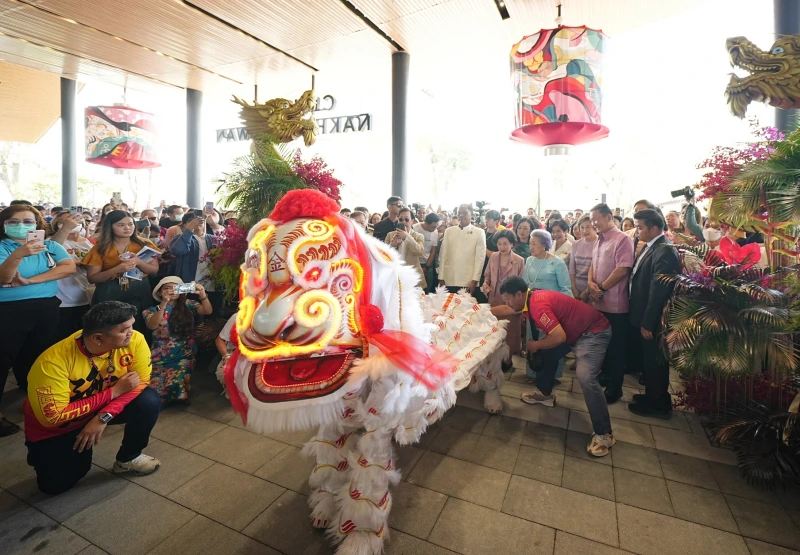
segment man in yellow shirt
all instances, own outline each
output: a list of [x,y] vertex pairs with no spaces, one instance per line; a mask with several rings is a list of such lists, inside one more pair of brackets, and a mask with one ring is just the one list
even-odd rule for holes
[[97,444],[108,424],[125,424],[122,442],[113,467],[114,472],[133,472],[139,476],[154,472],[161,465],[158,460],[142,453],[157,420],[160,408],[160,398],[156,391],[148,387],[151,369],[151,354],[143,335],[133,330],[135,308],[131,305],[116,301],[105,301],[91,308],[83,318],[83,330],[55,344],[39,356],[30,371],[28,381],[28,397],[23,405],[28,463],[36,470],[38,487],[44,493],[55,495],[72,488],[91,469],[92,447]]

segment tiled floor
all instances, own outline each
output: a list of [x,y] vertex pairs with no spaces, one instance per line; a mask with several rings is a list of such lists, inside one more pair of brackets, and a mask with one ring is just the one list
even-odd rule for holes
[[[676,412],[670,421],[650,421],[629,413],[624,402],[610,407],[617,443],[609,457],[594,460],[584,452],[591,431],[582,396],[572,371],[565,371],[554,408],[530,407],[518,401],[519,393],[528,389],[520,369],[503,388],[505,410],[500,417],[483,412],[480,397],[462,391],[456,408],[426,434],[418,445],[398,448],[398,462],[405,480],[395,487],[388,555],[612,554],[626,552],[659,555],[784,555],[800,551],[800,496],[786,492],[773,493],[751,488],[739,477],[732,452],[711,447],[694,415]],[[123,478],[109,473],[121,432],[112,426],[95,450],[93,471],[73,490],[55,498],[38,493],[31,469],[26,464],[23,434],[0,439],[0,553],[73,554],[324,554],[333,552],[323,534],[309,526],[307,478],[312,465],[298,454],[311,432],[259,436],[244,430],[210,375],[197,374],[192,404],[187,410],[172,408],[163,411],[147,452],[162,459],[163,467],[152,476]],[[13,384],[8,384],[4,407],[7,417],[20,422],[22,397]],[[638,390],[638,382],[626,376],[625,402]]]

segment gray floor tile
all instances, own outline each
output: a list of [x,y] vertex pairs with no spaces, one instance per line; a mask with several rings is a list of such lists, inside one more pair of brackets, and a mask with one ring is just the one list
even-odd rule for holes
[[552,427],[532,422],[527,422],[522,440],[522,444],[528,446],[544,450],[562,454],[565,452],[567,435],[567,430],[563,428]]
[[429,537],[430,542],[466,555],[494,555],[501,553],[552,554],[554,542],[554,530],[531,522],[456,499],[450,498]]
[[384,555],[453,555],[454,552],[395,530],[391,530],[385,544]]
[[800,511],[800,485],[789,486],[785,489],[777,489],[775,493],[784,508],[790,511]]
[[621,550],[558,530],[556,533],[555,548],[554,555],[621,555],[627,553]]
[[407,481],[414,484],[496,510],[500,510],[510,478],[510,474],[450,457],[446,457],[432,452],[427,452],[417,464]]
[[9,518],[0,521],[0,550],[5,555],[72,555],[78,553],[89,545],[88,541],[31,507],[13,513]]
[[[26,398],[26,392],[20,389],[15,384],[13,388],[3,394],[3,414],[5,418],[12,422],[19,424],[24,421],[23,405]],[[17,435],[22,435],[18,433]]]
[[567,432],[566,449],[566,455],[600,464],[612,466],[612,456],[608,455],[603,457],[596,457],[589,454],[586,449],[591,440],[591,436],[589,434],[573,431]]
[[589,461],[567,456],[564,461],[562,484],[563,487],[612,501],[615,501],[614,476],[611,467],[595,464]]
[[314,529],[311,524],[308,502],[306,497],[291,491],[285,491],[268,509],[264,511],[242,531],[246,535],[251,537],[287,555],[321,555],[330,553],[334,551],[326,538],[323,530]]
[[564,460],[564,455],[557,453],[522,445],[518,454],[516,463],[513,470],[513,474],[520,475],[532,479],[561,486]]
[[721,493],[677,482],[667,480],[667,485],[676,517],[681,519],[738,534],[739,530],[724,498]]
[[8,490],[57,522],[63,523],[73,516],[103,500],[116,495],[130,483],[98,467],[93,465],[87,475],[71,489],[57,496],[53,496],[42,493],[38,490],[35,477],[19,483]]
[[269,434],[263,434],[267,437],[274,440],[300,448],[301,448],[316,435],[317,429],[311,429],[309,430],[304,430],[292,432],[284,432]]
[[24,444],[25,441],[23,431],[8,437],[13,439],[2,445],[0,460],[0,487],[7,489],[17,483],[31,478],[35,478],[35,471],[27,463],[27,449]]
[[300,456],[300,448],[292,446],[286,446],[284,450],[270,460],[263,466],[254,472],[255,476],[304,495],[310,494],[308,483],[309,478],[314,469],[315,463],[313,459]]
[[603,543],[614,546],[618,545],[616,513],[612,502],[557,486],[516,476],[513,476],[502,508],[503,512]]
[[190,521],[147,555],[172,555],[176,554],[189,555],[280,555],[279,552],[201,515],[197,515]]
[[105,551],[94,545],[90,545],[78,553],[78,555],[108,555],[108,552]]
[[478,410],[457,406],[453,412],[448,417],[445,426],[479,434],[481,434],[489,418],[489,414],[485,411]]
[[[167,495],[214,464],[214,461],[156,439],[152,439],[145,451],[148,455],[156,457],[161,461],[161,465],[157,472],[146,476],[136,476],[131,473],[121,474],[124,478],[143,487],[161,495]],[[111,444],[107,442],[95,447],[94,462],[107,470],[111,470],[118,447],[117,441]],[[100,451],[104,448],[108,449],[104,452]]]
[[402,446],[394,445],[395,459],[395,467],[402,472],[403,479],[406,480],[413,470],[413,469],[424,453],[425,452],[421,449],[412,445],[408,445]]
[[622,504],[617,504],[617,511],[619,522],[620,545],[622,549],[645,555],[705,555],[718,553],[728,555],[748,555],[748,549],[740,536],[663,515]]
[[516,444],[522,443],[527,422],[516,418],[512,418],[500,415],[490,417],[483,431],[483,435],[488,436],[507,443]]
[[160,418],[152,432],[151,436],[171,444],[185,449],[189,449],[225,428],[225,425],[187,412],[169,413],[169,417],[165,419]]
[[745,542],[750,550],[751,555],[799,555],[800,551],[792,550],[753,539],[749,538],[745,538]]
[[435,425],[428,427],[425,433],[423,433],[419,440],[415,445],[419,448],[424,450],[428,449],[435,440],[437,436],[441,431],[443,427],[442,425]]
[[[654,441],[650,426],[647,424],[620,419],[612,417],[612,427],[614,436],[617,441],[632,443],[649,447],[655,447]],[[591,434],[593,430],[588,413],[573,410],[570,415],[569,430]]]
[[436,437],[429,447],[430,451],[467,461],[510,473],[513,469],[519,447],[518,443],[511,444],[497,439],[445,426]]
[[709,489],[719,491],[719,487],[716,482],[712,474],[708,463],[706,460],[670,452],[662,451],[658,451],[658,455],[664,476],[666,479]]
[[282,494],[285,489],[255,477],[220,464],[216,464],[211,467],[170,494],[169,498],[235,530],[240,531]]
[[[134,484],[129,484],[114,495],[98,501],[65,521],[64,525],[99,547],[116,555],[143,554],[154,548],[195,516],[194,512]],[[114,534],[109,534],[107,528],[97,524],[108,519],[110,515],[124,515],[124,526],[114,527]]]
[[191,405],[187,407],[186,412],[190,413],[225,424],[232,419],[235,414],[229,400],[215,391],[205,391],[198,395],[191,395]]
[[651,430],[658,450],[676,453],[735,466],[736,459],[733,451],[713,447],[705,436],[673,430],[652,425]]
[[226,426],[224,429],[192,447],[191,451],[208,458],[248,473],[254,472],[286,448],[286,444],[246,431]]
[[540,405],[527,405],[517,398],[504,397],[506,404],[504,408],[503,414],[508,417],[516,418],[548,426],[562,428],[567,428],[569,419],[569,409],[557,405],[554,407],[547,407]]
[[629,471],[624,469],[614,468],[614,477],[616,498],[618,502],[672,516],[674,515],[669,494],[664,479]]
[[13,495],[4,490],[0,490],[0,521],[8,518],[15,513],[29,506],[28,505]]
[[658,477],[663,476],[659,460],[656,449],[639,445],[618,441],[611,450],[612,463],[614,467],[633,471]]
[[742,535],[792,549],[800,549],[800,531],[784,508],[727,494],[725,498]]
[[780,501],[774,493],[767,490],[750,485],[744,479],[738,467],[710,462],[709,466],[717,484],[722,492],[773,505],[781,505]]
[[392,505],[390,519],[391,527],[421,539],[427,539],[443,508],[448,498],[446,495],[408,483],[402,482],[392,489]]

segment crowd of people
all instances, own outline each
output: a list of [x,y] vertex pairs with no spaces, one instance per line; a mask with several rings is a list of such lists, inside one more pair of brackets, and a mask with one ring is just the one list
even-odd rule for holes
[[[661,351],[662,311],[672,291],[656,277],[681,272],[681,262],[672,244],[704,243],[717,250],[725,240],[738,245],[759,241],[758,235],[748,236],[703,217],[689,190],[682,210],[664,213],[654,203],[643,199],[634,204],[631,218],[601,202],[587,211],[577,209],[564,213],[547,209],[541,219],[531,207],[524,214],[494,211],[476,212],[471,205],[462,204],[452,213],[416,205],[407,208],[400,197],[389,197],[384,214],[370,213],[364,206],[340,211],[364,227],[367,233],[395,248],[405,262],[419,271],[421,287],[430,293],[439,285],[453,292],[465,289],[480,302],[489,303],[497,317],[508,320],[507,341],[511,354],[524,354],[528,362],[526,381],[536,387],[520,396],[523,403],[555,406],[553,388],[561,378],[566,358],[576,359],[576,371],[594,427],[594,435],[586,451],[595,456],[605,456],[614,442],[607,406],[620,400],[625,373],[638,374],[646,393],[635,395],[627,408],[638,416],[667,419],[671,417],[668,357]],[[503,370],[511,370],[511,361],[506,360]],[[761,265],[767,263],[762,249]]]
[[[80,207],[37,206],[22,199],[0,208],[0,379],[3,385],[12,369],[18,386],[28,392],[24,406],[26,443],[41,491],[56,494],[73,486],[90,468],[92,448],[108,424],[127,423],[114,471],[147,474],[157,469],[161,462],[142,453],[162,406],[175,402],[188,402],[196,355],[195,328],[204,317],[221,313],[222,297],[208,276],[206,255],[236,214],[222,214],[209,203],[202,209],[166,204],[137,213],[117,199],[99,209],[84,210]],[[627,408],[642,417],[670,418],[669,369],[658,339],[663,332],[661,314],[671,292],[656,276],[680,272],[680,259],[670,243],[704,242],[716,249],[725,241],[754,242],[701,217],[691,197],[682,211],[663,213],[647,199],[635,203],[633,217],[625,218],[604,204],[563,213],[547,209],[541,219],[531,207],[523,213],[477,212],[465,203],[451,213],[418,205],[408,208],[399,197],[389,197],[383,215],[360,207],[340,210],[368,234],[396,249],[401,260],[418,271],[420,286],[429,292],[443,286],[453,293],[465,289],[507,322],[509,352],[526,356],[528,381],[534,387],[520,397],[525,403],[555,406],[555,388],[567,358],[573,358],[595,432],[586,450],[594,456],[606,456],[614,442],[608,405],[621,399],[624,373],[639,373],[646,393],[635,396]],[[234,348],[228,338],[234,315],[215,344],[224,361]],[[17,433],[21,428],[0,414],[0,437]],[[503,363],[504,370],[511,370],[510,358]]]

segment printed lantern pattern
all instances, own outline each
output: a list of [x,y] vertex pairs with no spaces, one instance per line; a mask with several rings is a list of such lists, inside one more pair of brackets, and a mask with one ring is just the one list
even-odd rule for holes
[[600,31],[582,27],[560,27],[556,29],[544,29],[523,39],[513,46],[511,53],[511,74],[516,97],[515,128],[511,139],[540,146],[560,144],[576,145],[604,138],[610,131],[601,122],[602,88],[602,63],[604,44],[607,37]]
[[154,147],[157,136],[153,114],[122,106],[90,106],[85,109],[85,137],[86,161],[92,163],[119,169],[147,169],[161,166]]

